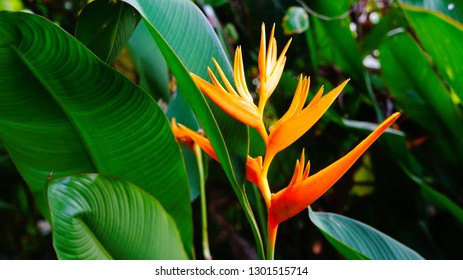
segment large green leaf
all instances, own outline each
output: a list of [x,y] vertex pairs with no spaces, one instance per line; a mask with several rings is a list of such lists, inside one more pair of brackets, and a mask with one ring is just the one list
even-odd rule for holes
[[157,1],[139,0],[127,0],[126,2],[134,6],[142,16],[151,34],[164,55],[171,70],[176,77],[180,89],[193,110],[199,122],[209,138],[232,185],[241,186],[244,181],[244,167],[247,154],[248,144],[247,128],[226,114],[215,106],[209,107],[204,97],[197,88],[189,75],[188,70],[206,79],[207,75],[207,67],[212,65],[212,58],[215,58],[229,78],[232,79],[231,68],[218,39],[204,16],[192,2],[180,0],[161,0]]
[[424,49],[431,57],[435,66],[439,72],[462,101],[463,99],[463,83],[460,81],[463,76],[463,49],[458,46],[463,46],[463,24],[439,13],[429,11],[418,8],[409,7],[404,5],[403,7],[406,16]]
[[22,13],[0,12],[0,139],[16,166],[36,197],[36,202],[46,214],[47,209],[43,195],[46,177],[51,173],[54,178],[85,172],[97,172],[114,175],[132,182],[157,198],[166,210],[176,221],[187,251],[192,255],[192,225],[188,186],[184,166],[179,147],[172,134],[168,120],[155,101],[145,92],[100,60],[79,42],[52,23],[38,16]]
[[380,58],[384,80],[389,88],[395,100],[397,107],[401,108],[406,116],[430,135],[432,135],[426,143],[425,148],[429,149],[427,153],[430,157],[427,163],[439,173],[446,174],[441,180],[450,180],[447,185],[452,186],[461,179],[461,175],[458,171],[463,155],[463,129],[461,113],[454,102],[448,89],[435,71],[429,59],[410,36],[405,33],[398,33],[391,37],[383,43],[380,49]]
[[76,27],[76,38],[78,39],[91,50],[101,59],[107,63],[111,63],[125,46],[132,33],[140,20],[140,16],[135,9],[126,3],[119,1],[116,2],[104,0],[95,0],[88,4],[83,10],[79,16]]
[[184,250],[178,230],[174,221],[163,208],[159,202],[146,192],[131,183],[109,176],[94,174],[85,174],[67,177],[51,181],[48,188],[48,197],[51,214],[51,221],[53,232],[53,242],[58,258],[63,259],[186,259],[187,255]]
[[320,229],[322,233],[333,246],[348,259],[364,259],[387,260],[418,260],[423,259],[419,254],[399,242],[379,231],[361,222],[338,214],[322,212],[314,212],[309,206],[309,219]]
[[[170,68],[177,80],[180,91],[184,96],[207,135],[234,190],[241,204],[250,223],[255,237],[259,255],[264,257],[262,242],[255,219],[245,193],[244,188],[245,163],[249,144],[247,127],[226,114],[213,104],[209,105],[190,77],[189,70],[206,79],[207,75],[207,67],[212,64],[211,60],[213,56],[221,66],[228,77],[232,81],[232,72],[225,54],[213,30],[207,20],[197,7],[191,1],[175,0],[161,0],[157,1],[139,0],[125,0],[140,12],[147,27],[164,56]],[[175,20],[172,19],[175,14]]]

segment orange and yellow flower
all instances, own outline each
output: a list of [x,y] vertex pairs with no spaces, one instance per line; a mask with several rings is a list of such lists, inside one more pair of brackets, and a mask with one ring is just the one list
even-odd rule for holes
[[[203,93],[209,97],[214,103],[231,116],[243,123],[256,129],[262,137],[266,146],[265,155],[254,158],[248,156],[246,163],[246,179],[256,185],[259,189],[265,202],[268,212],[268,247],[271,251],[272,257],[278,225],[305,209],[323,194],[340,179],[343,175],[380,135],[395,122],[401,113],[394,113],[382,123],[365,139],[343,157],[314,175],[310,175],[310,162],[305,164],[304,151],[297,163],[291,180],[287,187],[276,193],[271,192],[267,177],[270,164],[277,154],[288,147],[302,136],[321,118],[341,92],[349,80],[347,80],[323,96],[323,86],[317,93],[308,105],[304,107],[308,94],[310,83],[309,78],[301,75],[291,104],[287,112],[270,128],[268,133],[264,123],[264,108],[266,103],[275,89],[281,77],[286,59],[285,54],[289,46],[290,40],[286,45],[278,58],[273,26],[268,45],[266,47],[265,32],[265,26],[262,24],[262,35],[258,58],[259,78],[259,85],[257,91],[259,95],[259,101],[257,107],[246,85],[241,48],[236,49],[234,63],[234,72],[235,88],[228,80],[217,62],[213,60],[218,73],[222,81],[223,86],[209,68],[208,70],[212,84],[191,73],[193,79]],[[211,144],[206,137],[172,120],[172,130],[178,141],[188,146],[197,145],[214,159],[219,160]]]

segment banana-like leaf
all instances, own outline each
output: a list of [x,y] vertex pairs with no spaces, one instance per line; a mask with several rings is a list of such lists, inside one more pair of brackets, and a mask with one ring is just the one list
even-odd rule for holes
[[192,224],[188,185],[181,153],[172,133],[166,116],[156,103],[149,95],[99,59],[74,38],[46,19],[32,14],[0,12],[0,138],[16,167],[31,189],[41,210],[47,215],[48,210],[43,195],[47,176],[60,177],[87,172],[96,172],[113,175],[136,184],[158,199],[163,206],[176,222],[188,253],[192,256]]
[[[463,83],[460,81],[463,76],[463,49],[458,46],[463,46],[463,24],[452,19],[442,14],[418,8],[402,5],[405,14],[423,47],[431,57],[436,68],[445,80],[458,96],[460,100],[463,100]],[[461,10],[461,2],[459,7]]]
[[110,176],[98,174],[85,174],[67,177],[51,181],[48,188],[48,195],[53,233],[53,241],[58,259],[187,259],[178,230],[174,221],[163,208],[161,204],[149,194],[129,182]]
[[120,1],[116,2],[104,0],[95,0],[87,5],[82,11],[78,19],[76,27],[76,38],[78,39],[91,50],[101,59],[107,63],[112,63],[126,44],[136,27],[141,17],[134,8],[127,4]]
[[227,76],[232,80],[231,68],[224,52],[216,35],[204,16],[192,2],[180,0],[160,0],[156,1],[142,0],[125,0],[138,10],[153,38],[163,54],[170,68],[177,80],[179,88],[193,110],[199,122],[209,138],[228,177],[234,186],[242,186],[244,181],[244,174],[248,145],[248,135],[246,127],[226,114],[216,106],[209,106],[204,97],[199,91],[189,75],[189,71],[205,78],[207,77],[207,67],[212,65],[212,58],[215,58],[222,67]]
[[361,222],[338,214],[322,212],[314,212],[309,206],[309,218],[320,230],[330,243],[342,254],[349,259],[364,259],[387,260],[419,260],[423,259],[419,254],[401,243],[379,231]]
[[433,135],[424,143],[430,160],[427,164],[439,174],[446,174],[439,179],[449,187],[456,186],[461,179],[461,172],[459,172],[463,155],[463,147],[462,143],[463,133],[462,117],[459,109],[452,99],[451,93],[435,70],[429,58],[409,34],[402,32],[389,37],[380,47],[380,58],[384,80],[389,88],[395,100],[396,105],[415,123],[428,133]]
[[190,77],[189,70],[206,79],[207,73],[207,67],[212,64],[211,60],[213,56],[221,66],[228,77],[232,81],[232,72],[225,54],[216,35],[205,17],[192,2],[180,0],[160,0],[156,1],[142,0],[124,0],[138,10],[153,38],[163,54],[178,83],[180,91],[188,102],[200,124],[207,135],[234,190],[241,204],[250,223],[255,237],[259,255],[264,256],[262,242],[258,227],[244,190],[245,163],[248,150],[248,128],[226,114],[213,104],[209,105]]

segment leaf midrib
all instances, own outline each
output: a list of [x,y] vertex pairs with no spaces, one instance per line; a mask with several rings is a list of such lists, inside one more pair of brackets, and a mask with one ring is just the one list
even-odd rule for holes
[[85,140],[84,136],[78,128],[80,128],[73,119],[68,111],[64,105],[60,101],[52,87],[50,87],[46,81],[36,70],[30,62],[20,51],[20,50],[13,45],[9,44],[10,48],[16,53],[21,60],[26,66],[27,68],[44,88],[50,96],[56,103],[61,110],[68,121],[74,129],[87,153],[92,164],[92,168],[96,171],[98,170],[97,166],[96,161],[90,149],[88,144]]

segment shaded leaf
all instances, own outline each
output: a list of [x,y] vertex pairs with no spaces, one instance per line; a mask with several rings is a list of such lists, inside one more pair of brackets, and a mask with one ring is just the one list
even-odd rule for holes
[[97,55],[101,59],[107,63],[112,63],[124,47],[138,23],[140,19],[140,15],[129,5],[121,1],[95,0],[90,3],[84,8],[79,16],[76,27],[76,38],[79,40]]
[[[376,145],[383,154],[388,156],[401,167],[405,174],[419,186],[421,194],[427,201],[451,213],[459,222],[463,224],[463,209],[449,198],[428,184],[423,179],[424,176],[422,167],[407,146],[405,135],[404,133],[396,130],[388,129],[377,142]],[[367,132],[372,132],[377,125],[369,123],[343,119],[343,123],[347,127]]]
[[[403,6],[405,14],[413,29],[418,37],[420,43],[430,56],[438,71],[460,99],[463,100],[463,84],[460,79],[463,75],[463,49],[455,46],[463,46],[463,24],[441,14],[421,9]],[[458,6],[463,10],[463,2]]]
[[166,102],[170,101],[169,78],[169,70],[166,62],[162,54],[157,45],[152,43],[152,38],[144,23],[140,22],[133,33],[128,43],[131,56],[134,62],[135,67],[138,74],[139,84],[142,88],[153,96],[157,100],[162,99]]
[[438,173],[446,174],[440,178],[444,184],[451,186],[458,182],[461,175],[458,171],[463,153],[463,128],[461,115],[456,105],[453,101],[450,93],[434,70],[430,62],[423,52],[410,36],[405,33],[398,33],[386,40],[380,49],[380,57],[383,73],[383,77],[395,100],[397,107],[404,111],[404,115],[408,117],[431,137],[423,145],[432,160],[425,162]]

